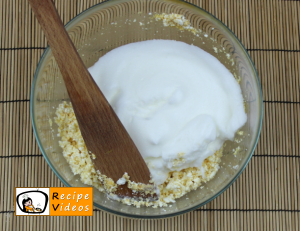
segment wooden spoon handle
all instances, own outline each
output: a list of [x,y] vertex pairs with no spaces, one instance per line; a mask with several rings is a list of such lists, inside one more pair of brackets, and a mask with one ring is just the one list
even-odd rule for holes
[[150,179],[150,174],[148,168],[136,147],[111,107],[87,70],[82,61],[65,29],[52,0],[28,0],[45,34],[64,79],[74,110],[81,132],[88,150],[96,155],[96,159],[93,160],[95,168],[100,170],[101,173],[106,175],[116,181],[126,172],[134,182],[148,183]]
[[73,94],[80,93],[84,91],[89,91],[82,84],[89,81],[93,80],[90,75],[78,54],[75,47],[66,31],[58,13],[52,0],[28,0],[44,32],[60,70],[64,79],[67,88],[69,93]]

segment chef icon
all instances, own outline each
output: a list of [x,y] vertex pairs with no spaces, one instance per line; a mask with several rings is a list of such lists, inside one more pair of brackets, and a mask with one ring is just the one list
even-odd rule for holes
[[17,194],[16,202],[18,209],[19,213],[18,211],[17,215],[26,215],[24,214],[31,215],[41,215],[39,214],[45,215],[44,213],[48,203],[48,196],[45,192],[37,190],[25,190],[21,193]]
[[[27,194],[25,194],[21,197],[23,197],[22,203],[23,207],[22,211],[25,212],[39,212],[42,210],[39,208],[35,208],[33,204],[32,203],[32,199],[30,197],[29,198]],[[39,206],[39,205],[40,204],[36,205]]]

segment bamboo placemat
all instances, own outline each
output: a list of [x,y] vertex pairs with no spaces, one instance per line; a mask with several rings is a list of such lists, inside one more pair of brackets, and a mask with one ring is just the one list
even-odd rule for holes
[[[14,187],[59,187],[63,185],[50,168],[42,156],[33,134],[29,110],[30,89],[37,64],[47,44],[26,0],[0,0],[0,73],[1,81],[0,104],[0,184],[0,230],[89,230],[93,229],[122,231],[127,230],[228,230],[232,231],[249,230],[300,230],[300,199],[299,195],[300,161],[300,76],[300,1],[260,0],[193,0],[188,1],[210,12],[222,21],[237,35],[249,52],[255,64],[261,79],[264,97],[264,119],[261,136],[254,155],[246,169],[233,185],[220,196],[202,208],[186,214],[172,218],[156,220],[135,220],[112,215],[99,210],[94,211],[93,217],[15,217],[14,212]],[[87,8],[102,1],[96,0],[56,0],[55,2],[65,23]]]

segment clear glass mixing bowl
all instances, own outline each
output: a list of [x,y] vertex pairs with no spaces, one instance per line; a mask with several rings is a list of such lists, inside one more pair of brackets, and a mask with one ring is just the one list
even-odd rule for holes
[[[180,41],[197,46],[201,48],[217,58],[233,73],[236,78],[241,80],[240,84],[245,102],[245,108],[248,117],[246,125],[242,128],[243,134],[235,136],[242,142],[238,143],[227,141],[224,149],[221,166],[216,176],[201,189],[194,190],[174,203],[172,207],[160,208],[138,208],[110,200],[96,189],[94,191],[94,205],[101,209],[112,213],[130,217],[143,218],[161,218],[181,214],[199,207],[209,202],[219,195],[235,181],[247,165],[254,151],[260,134],[262,119],[262,94],[258,76],[254,66],[248,54],[242,44],[226,26],[212,15],[197,7],[182,1],[156,0],[113,0],[96,5],[77,16],[66,25],[67,30],[86,66],[90,67],[103,55],[116,47],[133,42],[155,39],[168,39]],[[68,164],[62,154],[62,149],[58,146],[57,127],[54,122],[55,110],[60,103],[69,99],[64,83],[49,46],[45,51],[36,70],[31,93],[31,113],[34,131],[40,148],[46,160],[54,172],[66,186],[82,187],[87,186],[81,183],[78,175],[74,176]],[[153,20],[154,13],[160,14],[165,13],[175,13],[184,15],[189,20],[194,28],[202,30],[195,34],[186,30],[182,31],[174,27],[164,27],[162,21]],[[232,154],[238,147],[239,151],[236,157]]]

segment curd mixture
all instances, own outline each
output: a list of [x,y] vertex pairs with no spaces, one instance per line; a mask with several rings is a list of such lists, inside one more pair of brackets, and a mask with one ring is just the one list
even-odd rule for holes
[[[158,201],[145,201],[137,202],[129,198],[121,200],[124,203],[139,206],[143,205],[156,207],[164,206],[192,190],[198,188],[202,183],[211,179],[216,173],[218,169],[224,141],[233,139],[236,131],[245,124],[247,119],[244,109],[240,86],[233,76],[215,57],[195,46],[181,42],[169,40],[150,40],[125,45],[111,51],[102,57],[89,70],[92,76],[123,124],[139,150],[149,168],[154,182],[160,190],[160,196]],[[70,165],[74,174],[80,174],[82,182],[93,185],[103,192],[103,187],[99,181],[91,160],[90,155],[84,144],[71,104],[64,102],[57,110],[56,122],[59,126],[60,145],[63,149],[63,153]]]

